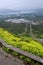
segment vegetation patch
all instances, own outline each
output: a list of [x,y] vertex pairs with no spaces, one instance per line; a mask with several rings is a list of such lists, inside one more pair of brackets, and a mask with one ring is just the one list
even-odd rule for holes
[[9,32],[2,28],[0,28],[0,38],[6,42],[8,44],[21,49],[22,50],[29,52],[38,56],[42,57],[43,59],[43,45],[40,43],[36,41],[35,41],[30,37],[23,36],[19,37],[18,37],[15,35],[9,33]]

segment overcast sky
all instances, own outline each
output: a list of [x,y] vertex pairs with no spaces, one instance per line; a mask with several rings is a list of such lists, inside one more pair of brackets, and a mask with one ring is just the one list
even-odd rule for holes
[[39,8],[43,8],[43,0],[0,0],[0,8],[2,8],[6,9],[4,8],[9,9],[15,9],[13,10],[19,9],[17,10],[22,9],[34,9]]

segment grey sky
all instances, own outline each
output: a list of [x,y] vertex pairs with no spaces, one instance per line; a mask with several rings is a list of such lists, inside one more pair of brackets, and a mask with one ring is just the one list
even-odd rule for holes
[[32,9],[39,8],[43,8],[43,0],[0,0],[0,8],[12,9],[16,9],[14,10],[19,9]]

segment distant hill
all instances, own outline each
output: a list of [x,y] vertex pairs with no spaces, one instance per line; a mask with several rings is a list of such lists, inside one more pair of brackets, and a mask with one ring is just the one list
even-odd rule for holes
[[25,14],[32,13],[30,14],[35,13],[37,14],[38,12],[39,14],[43,15],[43,8],[39,8],[41,9],[31,10],[17,10],[5,9],[0,9],[0,15],[5,14]]
[[25,13],[23,14],[30,13],[34,12],[35,11],[23,10],[17,10],[5,9],[0,9],[0,14],[14,14],[12,13],[17,14],[22,14]]
[[8,9],[0,9],[0,14],[10,14],[19,12],[19,11]]
[[43,8],[41,8],[36,10],[35,9],[35,13],[39,13],[39,14],[43,15]]

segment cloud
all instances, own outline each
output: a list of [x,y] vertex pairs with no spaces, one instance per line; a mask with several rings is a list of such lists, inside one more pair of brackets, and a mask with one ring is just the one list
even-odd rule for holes
[[42,7],[43,9],[43,0],[0,0],[0,8],[13,9],[30,9],[41,8]]

